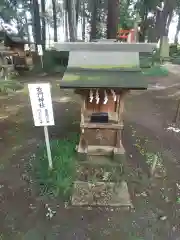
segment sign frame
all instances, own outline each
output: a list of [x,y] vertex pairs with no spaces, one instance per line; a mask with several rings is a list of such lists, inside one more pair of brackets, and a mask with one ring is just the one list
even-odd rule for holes
[[49,168],[52,169],[53,168],[51,151],[49,138],[48,127],[48,126],[52,126],[55,125],[54,120],[53,108],[51,94],[51,88],[50,83],[30,83],[32,84],[28,84],[29,94],[32,111],[35,126],[43,126],[44,128],[45,141],[47,150],[47,155],[49,164]]

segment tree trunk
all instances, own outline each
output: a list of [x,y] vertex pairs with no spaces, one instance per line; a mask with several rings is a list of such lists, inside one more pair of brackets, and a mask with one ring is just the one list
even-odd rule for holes
[[52,4],[53,14],[53,18],[54,32],[54,42],[57,42],[58,41],[57,32],[57,21],[56,6],[56,0],[52,0]]
[[68,41],[68,15],[66,9],[64,13],[65,17],[64,15],[65,19],[65,40]]
[[74,41],[78,40],[77,39],[77,28],[78,18],[79,14],[78,16],[79,12],[79,8],[77,13],[76,11],[77,9],[77,2],[80,0],[70,0],[72,1],[71,5],[72,3],[72,21],[74,36]]
[[107,24],[107,38],[110,39],[115,39],[117,35],[118,20],[119,14],[119,0],[108,0],[108,7]]
[[35,41],[36,45],[40,45],[41,43],[41,29],[40,20],[39,7],[38,0],[33,0],[32,2],[33,6],[32,4],[33,10],[33,19],[34,29]]
[[49,41],[48,42],[50,48],[51,42],[51,32],[50,31],[51,27],[49,23],[48,26],[48,35]]
[[90,37],[90,41],[92,41],[92,39],[96,39],[97,35],[97,23],[98,7],[98,0],[94,0],[92,8],[91,21],[91,30]]
[[160,27],[161,23],[161,17],[162,11],[161,13],[158,9],[156,13],[155,26],[153,31],[152,42],[158,42],[158,41],[160,37],[160,31],[161,25]]
[[46,44],[46,28],[45,13],[45,0],[41,0],[41,10],[42,18],[41,16],[42,26],[42,46],[43,50],[45,50]]
[[[160,35],[161,37],[166,36],[168,36],[168,29],[169,31],[168,26],[169,28],[168,23],[168,21],[170,26],[170,23],[172,16],[173,11],[176,5],[176,1],[174,0],[165,0],[164,7],[163,11],[161,15],[161,22]],[[169,22],[168,20],[169,18]]]
[[76,20],[74,23],[75,18],[74,20],[74,14],[75,6],[73,6],[74,1],[72,0],[66,0],[66,10],[68,14],[68,19],[69,31],[70,41],[72,42],[76,41]]
[[81,1],[80,0],[76,0],[76,25],[78,25],[79,16],[80,4]]
[[33,2],[34,1],[30,0],[30,10],[29,8],[31,20],[30,19],[31,24],[30,22],[32,29],[32,34],[34,44],[35,42],[35,28],[34,17]]
[[29,43],[31,42],[30,37],[29,28],[29,24],[26,13],[25,14],[25,26],[28,40],[28,44]]
[[173,14],[173,9],[171,9],[171,12],[170,10],[167,22],[167,36],[169,33],[169,28],[172,20]]
[[148,20],[147,15],[148,17],[148,13],[147,9],[144,9],[144,15],[142,16],[143,22],[142,20],[141,27],[140,26],[141,30],[139,34],[139,42],[145,42],[145,39],[146,31],[148,27],[147,24],[148,26],[147,22]]
[[71,42],[75,41],[75,39],[73,25],[72,20],[73,22],[72,17],[72,10],[70,10],[72,9],[68,10],[68,20],[69,32],[70,40]]
[[178,16],[178,22],[177,26],[176,31],[174,42],[176,44],[178,44],[178,37],[180,30],[180,13]]
[[36,52],[34,53],[32,53],[32,59],[34,67],[38,66],[40,62],[40,56],[38,54],[38,50],[37,45],[41,45],[42,44],[41,37],[41,27],[40,20],[39,7],[38,0],[32,0],[33,17],[34,32],[35,48]]
[[85,10],[85,4],[83,1],[83,7],[82,12],[83,10],[82,23],[82,40],[85,41],[85,37],[86,27],[86,23]]

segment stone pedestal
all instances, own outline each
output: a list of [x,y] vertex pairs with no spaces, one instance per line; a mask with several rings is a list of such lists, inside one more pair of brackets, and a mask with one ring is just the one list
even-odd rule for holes
[[130,197],[128,190],[127,183],[123,181],[119,184],[110,182],[108,183],[102,182],[98,182],[95,184],[85,182],[77,181],[74,184],[74,190],[72,198],[72,205],[79,206],[101,206],[108,207],[106,206],[117,207],[123,207],[132,208],[133,206],[131,202]]

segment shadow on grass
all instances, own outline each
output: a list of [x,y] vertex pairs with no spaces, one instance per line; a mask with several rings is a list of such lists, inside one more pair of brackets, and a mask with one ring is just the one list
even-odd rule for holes
[[154,66],[150,67],[152,68],[143,68],[142,70],[144,75],[147,76],[152,77],[150,76],[155,77],[161,77],[168,76],[169,74],[169,72],[165,67],[158,65]]
[[[38,142],[44,142],[44,132],[42,127],[35,127],[34,125],[31,107],[27,100],[22,107],[15,111],[9,110],[7,113],[7,119],[0,121],[0,127],[1,135],[0,142],[1,160],[1,164],[3,161],[3,164],[14,155],[16,155],[19,149],[23,149],[23,146],[28,145],[30,140],[34,140],[38,145]],[[53,106],[54,110],[55,126],[49,127],[49,135],[51,140],[64,138],[68,133],[75,132],[79,132],[79,123],[78,125],[79,117],[79,106],[77,103],[69,102],[62,102],[60,103],[54,102]],[[16,108],[17,101],[11,106],[6,103],[10,108],[12,107]],[[20,104],[23,105],[23,103]]]

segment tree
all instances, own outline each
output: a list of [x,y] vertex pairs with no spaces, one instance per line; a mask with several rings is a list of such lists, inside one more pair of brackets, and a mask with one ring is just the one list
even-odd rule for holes
[[0,3],[0,16],[3,20],[4,22],[9,23],[10,23],[10,22],[13,18],[17,16],[17,13],[16,8],[12,2],[13,1],[1,0]]
[[160,33],[160,37],[167,36],[168,36],[169,28],[171,20],[172,20],[173,12],[175,10],[176,6],[176,0],[164,0],[164,6],[161,16]]
[[176,44],[178,44],[178,38],[180,30],[180,13],[178,16],[178,22],[177,26],[176,31],[174,42]]
[[67,42],[68,40],[68,28],[69,30],[68,23],[68,14],[66,10],[64,10],[65,26],[65,38]]
[[86,23],[85,8],[85,1],[83,1],[81,6],[82,8],[82,37],[83,41],[85,41],[86,27]]
[[117,34],[117,30],[119,19],[119,0],[108,0],[108,7],[107,24],[107,37],[108,39],[112,39],[116,38]]
[[[67,13],[68,17],[68,21],[69,31],[70,41],[76,41],[77,36],[76,27],[76,23],[77,15],[75,13],[75,9],[77,8],[76,5],[77,2],[74,0],[65,0],[65,10]],[[74,5],[75,3],[75,7]]]
[[[120,0],[119,19],[118,24],[120,28],[125,29],[132,29],[134,27],[133,22],[133,17],[130,15],[135,15],[133,10],[130,11],[129,8],[133,3],[132,0]],[[133,14],[130,14],[131,13]]]
[[[38,0],[34,0],[32,1],[33,17],[34,33],[34,34],[36,49],[37,52],[37,45],[41,45],[42,41],[41,43],[41,29],[40,18],[39,7]],[[33,59],[33,61],[36,61],[36,59]]]
[[180,1],[178,0],[177,1],[177,7],[175,12],[178,17],[178,23],[177,24],[175,37],[174,42],[176,44],[178,44],[178,38],[180,30]]
[[[138,12],[141,20],[140,23],[140,27],[141,29],[139,41],[144,42],[145,40],[145,36],[147,35],[149,36],[148,32],[152,27],[153,26],[154,31],[152,32],[151,30],[151,34],[153,38],[156,38],[156,36],[159,31],[158,29],[158,32],[155,26],[157,24],[158,26],[159,22],[159,18],[158,20],[159,12],[158,10],[157,12],[157,6],[160,6],[161,0],[137,0],[135,4],[135,11]],[[151,13],[151,16],[148,15]]]
[[29,40],[29,34],[28,29],[29,21],[28,21],[26,13],[29,11],[30,7],[30,0],[1,0],[0,3],[0,18],[6,23],[11,24],[13,21],[13,25],[15,24],[16,27],[18,31],[19,35],[23,36],[21,37],[27,36]]
[[97,33],[97,24],[98,10],[98,6],[99,0],[94,0],[92,3],[91,19],[91,29],[90,36],[90,40],[95,39],[96,39]]
[[75,8],[76,20],[76,27],[78,24],[79,17],[81,2],[81,0],[76,0],[75,4]]
[[41,14],[42,28],[42,46],[43,50],[45,50],[46,42],[46,25],[45,10],[45,0],[41,0]]
[[58,41],[57,32],[57,20],[56,5],[56,0],[52,0],[52,4],[53,14],[53,18],[54,32],[54,42],[57,42]]

